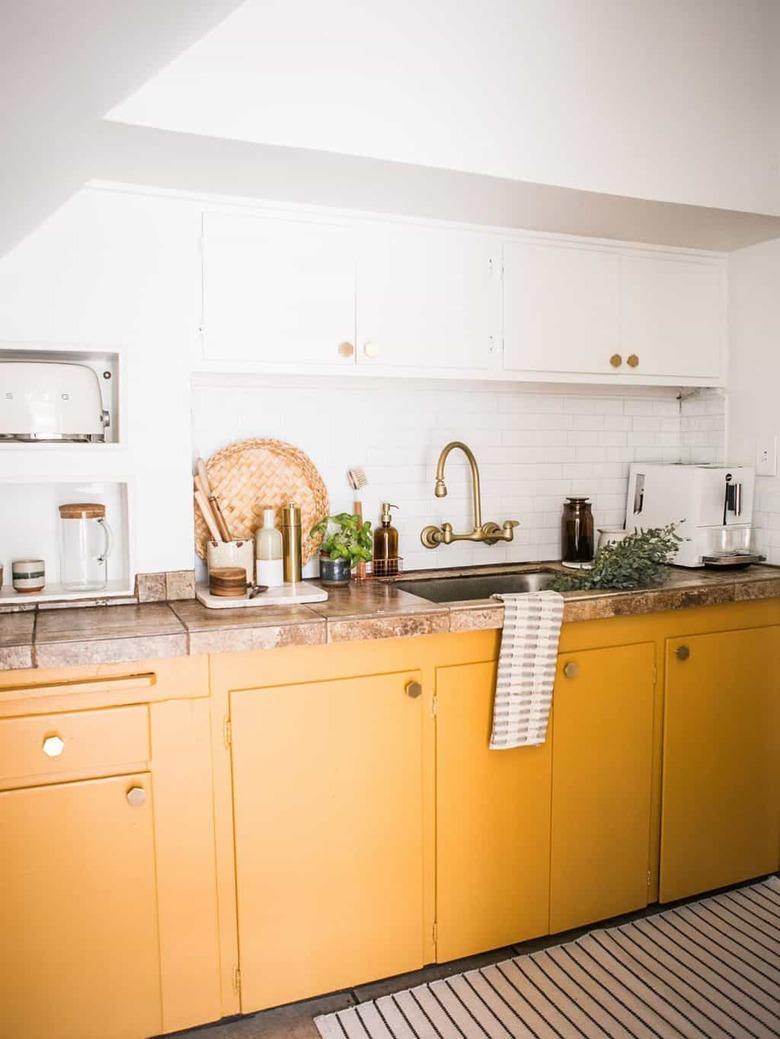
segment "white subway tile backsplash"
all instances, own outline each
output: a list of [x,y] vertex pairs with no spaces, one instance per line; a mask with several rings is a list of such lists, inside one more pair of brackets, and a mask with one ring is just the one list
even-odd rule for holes
[[[233,440],[267,435],[291,442],[311,456],[327,484],[333,512],[351,508],[352,494],[345,477],[348,466],[363,465],[370,480],[362,495],[366,516],[377,522],[380,503],[386,499],[400,506],[396,517],[405,569],[558,558],[560,554],[560,517],[563,498],[574,493],[590,496],[597,525],[622,524],[629,463],[634,459],[658,461],[717,461],[722,453],[725,403],[720,395],[694,395],[680,403],[673,390],[646,392],[580,388],[518,387],[457,384],[437,386],[420,381],[373,383],[312,379],[256,378],[250,385],[201,375],[193,389],[193,436],[196,454],[206,457]],[[433,496],[434,468],[442,446],[455,438],[470,445],[481,467],[484,520],[521,519],[513,543],[492,546],[464,543],[429,551],[420,544],[419,532],[424,524],[449,520],[458,529],[471,527],[471,487],[468,467],[459,452],[453,452],[447,464],[448,497],[439,500]]]

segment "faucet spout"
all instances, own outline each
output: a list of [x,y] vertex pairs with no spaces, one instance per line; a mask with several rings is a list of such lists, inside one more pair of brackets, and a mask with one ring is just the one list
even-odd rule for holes
[[513,540],[514,529],[519,523],[514,520],[507,520],[501,528],[494,522],[483,523],[481,508],[481,490],[479,468],[474,454],[466,444],[460,441],[452,441],[445,446],[441,452],[437,463],[434,492],[435,496],[441,498],[447,496],[447,488],[445,480],[445,468],[447,459],[452,450],[459,449],[465,454],[470,467],[472,482],[472,503],[474,526],[470,533],[455,533],[451,523],[444,523],[439,527],[430,525],[425,527],[421,533],[421,541],[426,548],[434,548],[440,545],[465,540],[481,542],[491,545],[501,540],[506,541]]

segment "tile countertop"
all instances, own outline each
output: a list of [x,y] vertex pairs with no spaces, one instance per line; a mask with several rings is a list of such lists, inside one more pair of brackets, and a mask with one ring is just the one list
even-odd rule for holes
[[[504,607],[496,600],[473,600],[439,605],[394,587],[392,583],[368,582],[330,590],[329,601],[305,606],[273,607],[246,607],[234,610],[208,610],[193,599],[164,603],[60,608],[0,614],[0,670],[130,661],[187,655],[305,645],[502,628]],[[572,622],[776,597],[780,597],[780,567],[754,566],[747,570],[727,573],[675,569],[662,587],[623,592],[566,592],[564,621]],[[560,564],[546,563],[405,574],[403,580],[480,573],[514,573],[531,570],[561,571]]]

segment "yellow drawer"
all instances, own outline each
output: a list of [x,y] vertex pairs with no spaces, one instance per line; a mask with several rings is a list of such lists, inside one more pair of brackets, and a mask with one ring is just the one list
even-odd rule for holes
[[150,756],[148,708],[143,704],[102,710],[43,715],[0,720],[0,782],[6,787],[13,783],[87,772],[107,775],[147,761]]

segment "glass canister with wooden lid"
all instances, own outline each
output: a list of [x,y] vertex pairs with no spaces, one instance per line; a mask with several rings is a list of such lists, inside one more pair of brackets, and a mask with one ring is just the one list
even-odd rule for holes
[[60,524],[60,573],[62,586],[70,591],[93,591],[105,588],[108,582],[108,560],[112,545],[111,532],[106,520],[106,506],[101,503],[67,503],[59,506]]

